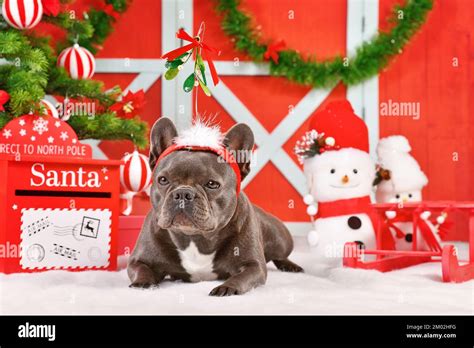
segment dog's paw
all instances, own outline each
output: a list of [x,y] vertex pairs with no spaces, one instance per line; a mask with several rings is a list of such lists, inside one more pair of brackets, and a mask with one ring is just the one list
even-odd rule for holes
[[304,272],[303,268],[298,265],[287,259],[285,260],[275,260],[273,261],[276,267],[281,271],[286,272],[297,273]]
[[158,287],[158,284],[155,284],[147,282],[134,282],[129,285],[129,288],[140,289],[153,289]]
[[222,285],[213,289],[209,294],[209,296],[216,296],[220,297],[227,296],[239,295],[240,293],[238,289],[226,285]]

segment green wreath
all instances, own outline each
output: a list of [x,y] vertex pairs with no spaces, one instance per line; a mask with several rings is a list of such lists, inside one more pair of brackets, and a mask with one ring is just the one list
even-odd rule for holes
[[[379,71],[387,66],[391,58],[401,52],[403,48],[424,23],[428,13],[432,8],[433,0],[408,0],[404,6],[395,6],[393,13],[389,20],[393,24],[393,28],[388,32],[380,32],[371,40],[357,48],[355,56],[346,58],[339,56],[329,60],[321,61],[303,58],[297,51],[289,49],[280,49],[271,53],[278,55],[276,60],[270,59],[270,73],[274,76],[281,76],[299,84],[315,87],[330,87],[342,81],[345,85],[355,85],[379,73]],[[250,16],[238,9],[241,0],[218,0],[217,11],[223,15],[222,26],[223,31],[234,39],[235,48],[246,54],[253,60],[258,62],[268,58],[268,50],[272,47],[272,43],[261,43],[257,32],[252,28]]]

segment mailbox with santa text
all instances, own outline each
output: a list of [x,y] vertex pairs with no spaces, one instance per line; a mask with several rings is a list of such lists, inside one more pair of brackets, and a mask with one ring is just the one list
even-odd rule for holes
[[7,273],[41,271],[53,269],[76,270],[104,269],[109,270],[116,270],[117,260],[116,249],[119,211],[120,161],[93,160],[90,146],[79,142],[74,130],[65,122],[52,117],[25,115],[9,122],[0,132],[0,272]]

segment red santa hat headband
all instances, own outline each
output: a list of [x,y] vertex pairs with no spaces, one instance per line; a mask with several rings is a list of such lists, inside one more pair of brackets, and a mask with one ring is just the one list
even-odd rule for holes
[[218,127],[216,126],[211,127],[201,121],[197,121],[191,128],[182,132],[182,134],[174,139],[174,144],[168,147],[159,157],[155,166],[155,169],[163,158],[176,151],[207,151],[215,153],[222,158],[225,162],[229,164],[236,176],[236,194],[239,196],[241,184],[241,178],[240,169],[234,157],[222,143],[223,136]]

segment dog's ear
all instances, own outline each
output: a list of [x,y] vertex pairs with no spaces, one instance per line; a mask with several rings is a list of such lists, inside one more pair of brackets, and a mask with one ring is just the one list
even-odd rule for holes
[[242,181],[249,173],[250,171],[250,164],[252,152],[254,145],[254,135],[250,127],[242,123],[238,123],[240,124],[235,125],[225,134],[223,143],[231,153],[234,157],[237,162],[240,169]]
[[176,128],[171,119],[164,117],[162,117],[154,124],[150,133],[150,146],[149,163],[152,170],[154,168],[159,157],[166,149],[173,144],[173,140],[178,134]]

